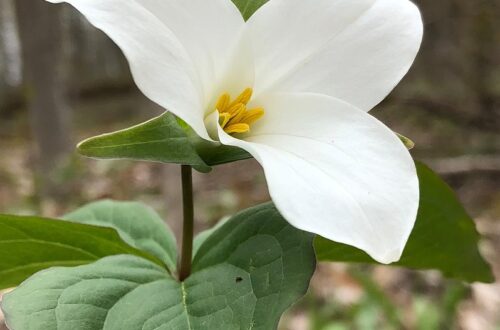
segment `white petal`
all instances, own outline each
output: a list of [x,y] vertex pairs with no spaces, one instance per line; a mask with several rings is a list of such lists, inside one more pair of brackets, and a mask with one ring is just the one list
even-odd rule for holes
[[241,14],[237,7],[229,0],[135,0],[141,5],[152,13],[172,31],[189,54],[195,65],[203,86],[206,104],[213,96],[214,90],[227,71],[227,67],[233,60],[234,51],[240,49],[239,41],[245,29],[245,23]]
[[230,49],[238,40],[244,26],[241,16],[233,4],[225,0],[67,0],[48,0],[52,2],[68,2],[82,12],[93,25],[102,30],[119,45],[128,59],[135,82],[146,96],[183,119],[202,137],[208,138],[203,122],[207,96],[214,80],[223,73],[226,68],[221,66],[231,57],[231,53],[224,45]]
[[219,137],[222,143],[240,147],[251,153],[260,163],[264,169],[272,199],[284,217],[297,228],[318,234],[329,239],[358,247],[380,262],[389,263],[399,259],[415,222],[419,198],[418,180],[414,163],[409,153],[393,132],[372,116],[339,100],[326,96],[310,94],[297,95],[276,94],[260,98],[267,114],[253,127],[251,134],[240,140],[230,136],[219,130]]
[[215,104],[218,98],[224,93],[228,93],[234,97],[240,94],[245,89],[254,86],[255,78],[254,61],[249,38],[248,37],[247,30],[244,30],[232,51],[227,51],[230,55],[226,64],[226,68],[219,77],[210,82],[212,89],[212,93],[211,98],[207,99],[209,107],[207,109],[207,114],[216,109],[215,108]]
[[249,23],[254,47],[256,66],[256,91],[305,92],[325,94],[341,99],[361,109],[368,111],[385,98],[408,71],[418,51],[422,37],[422,21],[419,11],[414,4],[407,0],[271,0],[254,14]]

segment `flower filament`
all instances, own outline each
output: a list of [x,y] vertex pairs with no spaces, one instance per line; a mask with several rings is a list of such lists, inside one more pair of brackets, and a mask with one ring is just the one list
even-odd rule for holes
[[231,100],[231,96],[227,93],[222,94],[218,99],[216,104],[216,108],[219,113],[219,123],[222,129],[228,134],[243,133],[249,132],[251,125],[261,118],[264,114],[264,109],[260,107],[251,109],[247,109],[247,106],[253,94],[253,88],[246,88],[240,95],[233,100]]

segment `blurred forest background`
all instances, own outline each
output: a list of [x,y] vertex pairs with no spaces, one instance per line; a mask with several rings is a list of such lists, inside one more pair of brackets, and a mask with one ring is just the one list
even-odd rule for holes
[[[180,185],[179,170],[177,166],[123,161],[98,161],[82,158],[74,153],[74,144],[83,138],[125,127],[155,116],[162,111],[139,93],[133,82],[126,62],[120,51],[104,34],[90,26],[85,19],[69,6],[51,5],[41,0],[0,0],[0,213],[59,215],[87,202],[104,198],[141,200],[152,206],[166,218],[175,231],[180,231]],[[500,104],[500,0],[418,0],[425,22],[425,40],[416,64],[403,82],[373,113],[395,130],[416,141],[415,157],[426,162],[449,182],[475,220],[484,238],[481,244],[482,252],[494,266],[496,277],[500,279]],[[283,318],[282,328],[291,330],[384,329],[456,329],[479,330],[500,329],[500,284],[466,284],[442,278],[438,272],[418,272],[387,267],[333,265],[320,265],[309,294]],[[269,199],[262,171],[255,161],[250,160],[216,168],[211,174],[195,176],[198,229],[206,228],[225,215]]]

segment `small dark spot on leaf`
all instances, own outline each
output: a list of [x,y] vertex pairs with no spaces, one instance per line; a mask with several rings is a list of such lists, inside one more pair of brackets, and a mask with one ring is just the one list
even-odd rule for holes
[[243,281],[243,278],[241,277],[236,277],[235,281],[237,282],[235,283],[239,283]]

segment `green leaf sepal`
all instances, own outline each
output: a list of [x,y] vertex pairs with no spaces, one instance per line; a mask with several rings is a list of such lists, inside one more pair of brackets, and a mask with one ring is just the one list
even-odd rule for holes
[[225,146],[217,142],[208,141],[201,138],[184,122],[168,112],[145,122],[129,128],[89,138],[79,143],[77,149],[80,154],[91,158],[108,159],[129,159],[189,165],[198,171],[205,173],[210,171],[212,166],[249,158],[251,157],[248,153],[241,149],[235,147]]

